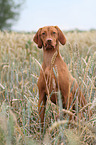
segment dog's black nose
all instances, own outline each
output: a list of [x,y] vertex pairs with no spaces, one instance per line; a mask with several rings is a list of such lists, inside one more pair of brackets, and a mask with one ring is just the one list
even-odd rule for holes
[[53,39],[49,38],[46,40],[47,44],[51,44],[52,40]]

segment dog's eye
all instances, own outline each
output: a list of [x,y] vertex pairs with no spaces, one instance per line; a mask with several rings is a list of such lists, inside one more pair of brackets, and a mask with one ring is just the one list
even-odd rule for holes
[[56,34],[56,32],[53,32],[53,34]]
[[45,35],[45,32],[43,32],[42,35]]

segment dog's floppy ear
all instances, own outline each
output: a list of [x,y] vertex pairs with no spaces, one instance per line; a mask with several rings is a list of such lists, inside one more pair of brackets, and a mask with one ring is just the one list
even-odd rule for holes
[[38,48],[42,48],[42,41],[40,37],[41,28],[40,28],[35,35],[33,39],[33,40],[37,45],[38,43]]
[[66,43],[66,39],[63,33],[58,26],[55,26],[56,30],[57,28],[58,34],[58,38],[61,44],[64,45]]

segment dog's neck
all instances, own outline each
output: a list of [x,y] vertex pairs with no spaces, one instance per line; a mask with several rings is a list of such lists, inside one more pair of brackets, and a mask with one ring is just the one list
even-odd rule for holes
[[43,49],[43,61],[45,65],[45,66],[52,67],[54,64],[56,60],[56,59],[59,55],[59,45],[57,45],[56,48],[55,48],[51,50],[47,50]]

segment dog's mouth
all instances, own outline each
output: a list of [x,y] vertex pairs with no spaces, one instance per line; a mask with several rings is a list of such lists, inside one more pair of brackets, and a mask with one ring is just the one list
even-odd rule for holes
[[46,50],[50,50],[55,48],[56,47],[51,44],[46,44],[45,47]]

